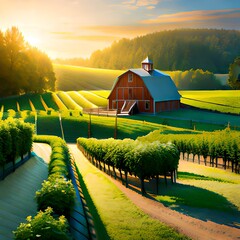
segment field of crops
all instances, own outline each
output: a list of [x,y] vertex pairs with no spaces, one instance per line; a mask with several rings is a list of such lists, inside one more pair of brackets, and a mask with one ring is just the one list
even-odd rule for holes
[[[87,116],[81,120],[79,118],[82,114],[83,108],[91,108],[106,107],[108,102],[107,97],[109,94],[109,90],[101,90],[87,91],[84,90],[80,91],[67,91],[69,92],[60,91],[52,93],[22,95],[15,97],[0,99],[0,118],[5,120],[8,116],[25,118],[30,122],[34,122],[34,112],[36,109],[40,121],[43,116],[45,119],[58,117],[58,111],[61,111],[61,115],[67,119],[65,126],[71,125],[71,121],[75,122],[82,121],[87,124],[89,117]],[[150,129],[145,130],[148,123],[159,124],[183,128],[208,131],[219,130],[226,128],[229,124],[234,129],[239,129],[240,123],[238,115],[222,114],[211,112],[202,111],[190,109],[182,109],[177,111],[165,112],[155,115],[137,115],[126,117],[125,118],[139,121],[147,124],[140,125],[133,122],[125,124],[123,120],[119,117],[118,124],[122,124],[119,133],[119,138],[130,137],[135,138],[140,135],[147,133]],[[219,111],[224,111],[225,105],[229,105],[230,112],[233,113],[240,107],[240,91],[181,91],[182,98],[182,102],[191,101],[193,106],[198,106],[204,109],[205,104],[207,109],[214,110],[213,106],[217,106]],[[92,127],[93,136],[99,137],[102,135],[97,133],[97,128],[106,128],[99,133],[104,133],[104,137],[113,137],[113,131],[116,119],[112,118],[97,117],[99,118],[92,117]],[[77,136],[74,133],[74,138],[70,138],[75,140]],[[80,125],[76,124],[76,131]],[[87,129],[84,134],[82,135],[87,135]],[[71,127],[67,127],[70,131]],[[143,133],[139,133],[143,130]]]

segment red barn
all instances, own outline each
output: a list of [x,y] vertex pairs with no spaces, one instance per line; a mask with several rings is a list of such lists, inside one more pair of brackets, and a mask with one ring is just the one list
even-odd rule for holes
[[153,64],[151,60],[147,57],[142,63],[142,68],[136,69],[130,69],[118,77],[115,82],[108,98],[109,100],[109,109],[117,109],[121,113],[132,113],[136,112],[147,113],[156,113],[160,112],[165,111],[175,110],[180,108],[180,95],[173,81],[170,76],[160,71],[153,68]]

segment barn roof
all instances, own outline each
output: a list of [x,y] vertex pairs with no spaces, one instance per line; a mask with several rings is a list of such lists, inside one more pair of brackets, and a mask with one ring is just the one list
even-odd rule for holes
[[[145,85],[149,91],[153,99],[158,102],[158,101],[179,100],[181,96],[178,92],[177,88],[169,75],[155,69],[156,70],[147,71],[141,68],[137,68],[139,69],[130,69],[118,77],[115,81],[111,91],[112,92],[120,77],[130,71],[138,75],[143,81]],[[112,94],[110,93],[109,97]]]
[[169,75],[162,72],[158,70],[153,70],[149,72],[148,72],[143,69],[139,68],[140,69],[128,69],[132,72],[136,74],[141,77],[144,83],[148,89],[151,95],[155,101],[161,101],[176,100],[180,100],[181,95],[178,92],[177,88]]

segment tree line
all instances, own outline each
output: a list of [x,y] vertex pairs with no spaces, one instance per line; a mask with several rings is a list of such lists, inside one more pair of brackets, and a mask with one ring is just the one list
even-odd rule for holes
[[93,52],[89,59],[75,59],[66,60],[57,59],[58,62],[75,64],[85,66],[101,68],[116,69],[125,69],[141,67],[141,61],[147,57],[148,55],[153,61],[155,68],[167,71],[174,71],[179,70],[183,71],[191,69],[201,69],[205,71],[209,71],[215,73],[228,73],[229,66],[240,53],[240,31],[233,30],[203,29],[180,29],[176,30],[168,30],[145,35],[130,39],[125,38],[115,42],[110,47]]
[[202,69],[198,69],[194,70],[195,69],[189,69],[191,70],[181,71],[177,71],[167,72],[171,77],[179,90],[207,90],[226,89],[227,87],[226,85],[222,85],[219,79],[217,79],[215,75],[211,72],[207,71],[203,71]]
[[29,45],[24,39],[22,34],[17,27],[13,27],[10,29],[8,29],[4,32],[0,31],[0,80],[1,84],[0,93],[0,97],[3,97],[13,95],[17,95],[27,93],[41,93],[48,90],[55,90],[55,82],[56,80],[51,61],[47,55],[36,48]]

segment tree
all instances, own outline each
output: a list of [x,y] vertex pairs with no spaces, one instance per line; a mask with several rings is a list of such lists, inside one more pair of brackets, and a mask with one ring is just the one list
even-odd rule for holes
[[230,63],[229,72],[228,85],[233,89],[240,89],[240,57],[237,57],[231,65]]
[[31,47],[24,39],[22,34],[17,27],[13,27],[9,29],[4,33],[0,31],[0,79],[1,83],[0,96],[4,96],[15,95],[33,92],[36,93],[41,93],[48,90],[55,91],[55,84],[56,80],[51,61],[47,55],[36,48]]

